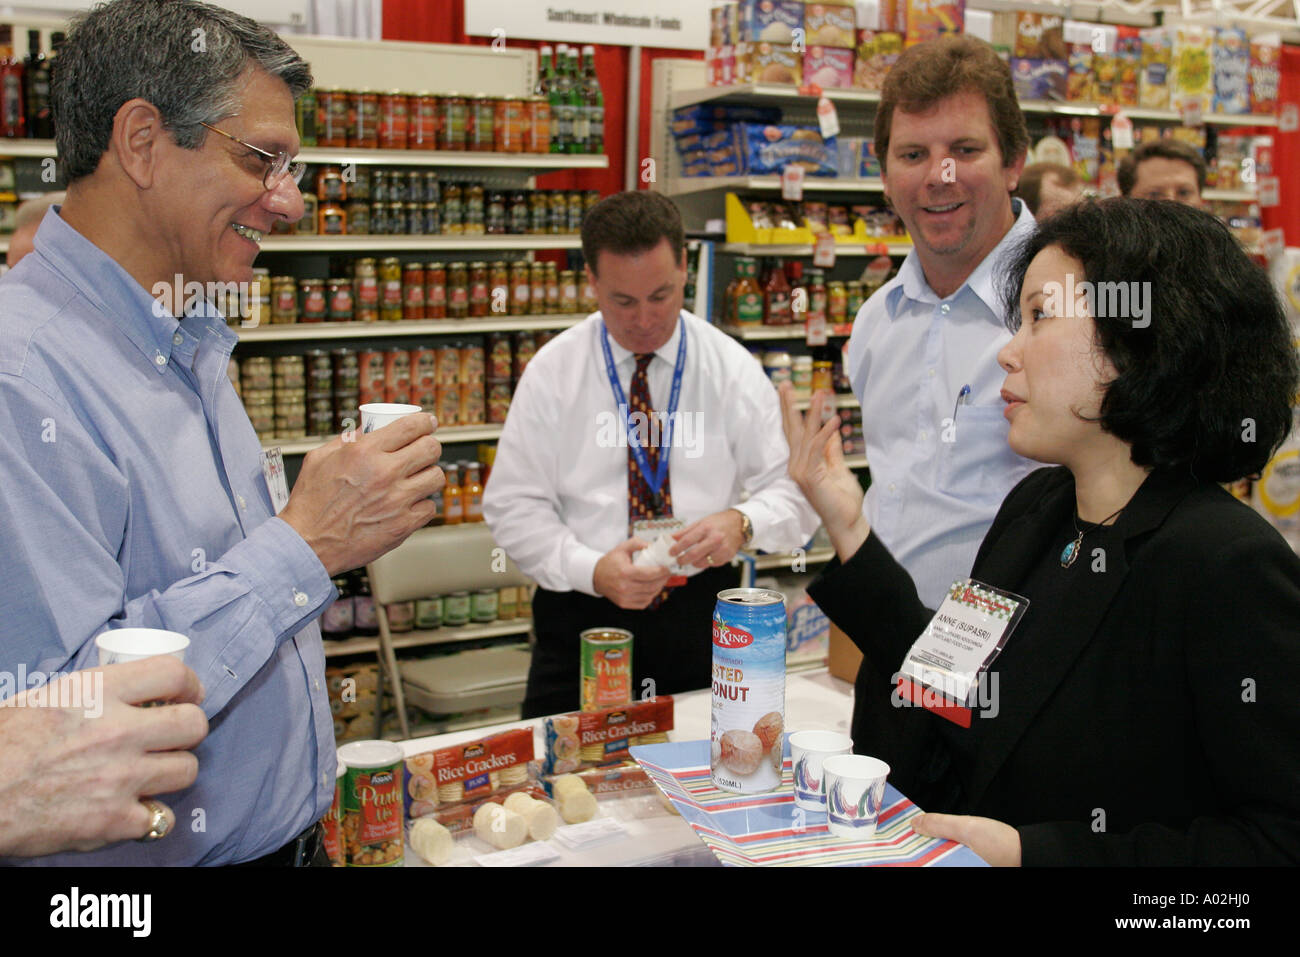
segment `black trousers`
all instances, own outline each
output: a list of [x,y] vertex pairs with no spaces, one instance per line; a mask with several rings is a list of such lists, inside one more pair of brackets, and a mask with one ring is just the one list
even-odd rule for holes
[[623,610],[606,599],[575,592],[553,592],[537,587],[533,600],[535,642],[521,716],[526,719],[580,710],[580,633],[588,628],[613,627],[633,632],[633,699],[643,697],[653,681],[653,694],[670,694],[711,687],[711,621],[718,591],[738,586],[740,568],[726,566],[704,571],[688,579],[686,584],[672,590],[664,603],[654,610]]

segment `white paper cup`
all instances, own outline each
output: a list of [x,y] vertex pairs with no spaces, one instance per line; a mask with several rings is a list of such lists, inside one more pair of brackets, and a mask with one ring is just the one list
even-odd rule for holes
[[362,433],[367,434],[375,431],[405,416],[422,412],[422,408],[417,405],[393,403],[368,403],[360,406],[359,410],[361,415],[362,423]]
[[143,628],[124,628],[101,633],[95,639],[99,655],[99,666],[105,666],[163,655],[170,655],[184,661],[190,640],[187,636],[166,630]]
[[886,781],[890,768],[886,763],[878,759],[861,755],[848,754],[829,757],[822,761],[823,783],[827,801],[828,829],[834,835],[843,839],[859,841],[869,840],[874,837],[879,814],[883,801]]
[[822,812],[826,811],[826,792],[823,786],[823,761],[831,756],[852,754],[852,740],[848,735],[838,732],[819,730],[807,730],[793,733],[789,737],[794,778],[795,805],[800,808]]

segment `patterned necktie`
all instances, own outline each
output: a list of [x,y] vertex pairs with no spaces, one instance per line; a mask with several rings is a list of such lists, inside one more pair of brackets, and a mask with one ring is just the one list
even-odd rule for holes
[[[641,413],[642,417],[635,420],[638,424],[634,431],[639,443],[643,443],[649,475],[656,475],[660,453],[667,455],[669,450],[660,446],[667,438],[655,416],[651,403],[646,369],[655,356],[652,354],[635,354],[637,365],[628,395],[629,413]],[[628,462],[629,526],[638,521],[651,519],[673,517],[669,476],[666,471],[657,500],[633,453],[629,441]],[[666,587],[652,602],[646,610],[652,610],[658,607],[667,596],[670,589]]]

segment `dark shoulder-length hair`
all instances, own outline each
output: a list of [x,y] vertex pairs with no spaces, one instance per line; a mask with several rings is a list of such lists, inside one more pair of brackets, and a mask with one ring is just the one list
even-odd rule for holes
[[1226,483],[1259,472],[1289,433],[1300,371],[1290,329],[1277,293],[1264,270],[1251,261],[1225,225],[1210,213],[1174,201],[1116,198],[1078,204],[1048,219],[1018,247],[1001,280],[1007,325],[1015,332],[1021,322],[1020,295],[1026,271],[1038,252],[1055,245],[1081,263],[1083,272],[1064,293],[1091,292],[1096,341],[1118,371],[1100,405],[1101,428],[1130,444],[1133,463],[1148,468],[1188,468],[1199,478]]

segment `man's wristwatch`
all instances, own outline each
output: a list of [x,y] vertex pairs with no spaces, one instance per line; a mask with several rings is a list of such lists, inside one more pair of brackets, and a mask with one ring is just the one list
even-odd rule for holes
[[752,521],[748,515],[739,509],[731,509],[741,515],[742,523],[742,532],[743,536],[742,547],[749,545],[753,538],[754,533]]

